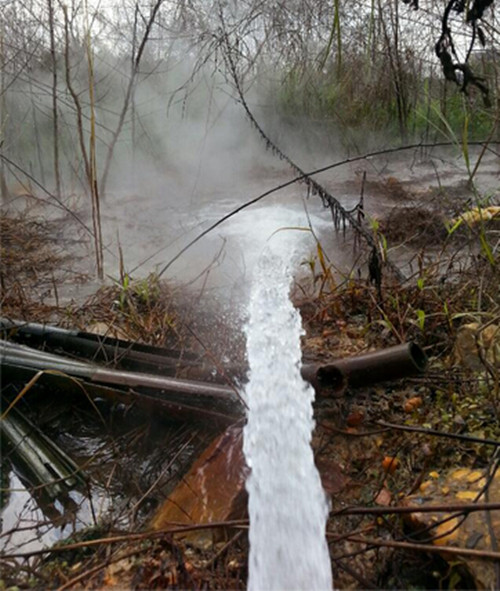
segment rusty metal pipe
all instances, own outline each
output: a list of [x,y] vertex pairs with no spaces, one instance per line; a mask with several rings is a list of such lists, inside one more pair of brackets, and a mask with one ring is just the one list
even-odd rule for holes
[[301,372],[303,379],[309,382],[314,388],[317,394],[322,396],[339,397],[343,395],[347,385],[347,381],[343,371],[333,364],[324,365],[316,364],[306,364],[301,367]]
[[348,386],[353,388],[367,386],[381,382],[395,380],[420,374],[424,371],[427,365],[427,358],[420,346],[413,342],[403,344],[381,350],[343,359],[338,359],[324,365],[316,364],[304,365],[302,371],[303,377],[315,385],[316,390],[320,393],[327,395],[338,391],[340,374]]

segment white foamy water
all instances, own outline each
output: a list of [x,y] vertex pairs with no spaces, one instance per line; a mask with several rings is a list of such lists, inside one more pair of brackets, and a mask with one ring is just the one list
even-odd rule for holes
[[332,590],[331,564],[325,534],[328,505],[314,461],[310,443],[313,426],[312,406],[314,389],[302,379],[300,372],[301,357],[300,338],[302,331],[300,316],[288,297],[292,275],[280,257],[266,250],[257,264],[249,307],[249,320],[246,328],[248,357],[250,370],[246,393],[248,408],[248,421],[244,431],[244,452],[251,473],[248,479],[250,529],[249,533],[250,545],[248,590],[255,591]]

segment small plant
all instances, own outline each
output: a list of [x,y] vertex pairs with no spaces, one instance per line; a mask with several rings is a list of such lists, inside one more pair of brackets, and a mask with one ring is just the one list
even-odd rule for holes
[[368,221],[375,240],[378,246],[379,252],[383,262],[387,260],[388,244],[387,239],[384,233],[382,233],[381,228],[380,222],[377,218],[369,217]]
[[420,309],[416,309],[417,320],[418,326],[423,333],[424,331],[426,318],[426,314],[424,310]]
[[118,279],[113,279],[114,283],[119,287],[118,299],[115,301],[118,305],[121,312],[125,312],[129,291],[131,278],[129,274],[123,273],[119,281]]

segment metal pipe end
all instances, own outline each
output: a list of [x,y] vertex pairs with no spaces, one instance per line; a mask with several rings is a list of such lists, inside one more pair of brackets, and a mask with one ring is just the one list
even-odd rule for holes
[[347,386],[347,381],[343,371],[334,365],[330,364],[326,365],[310,364],[302,366],[302,377],[311,383],[318,395],[323,396],[341,396]]
[[340,369],[333,365],[326,365],[318,368],[316,378],[318,385],[318,391],[321,395],[328,396],[333,396],[342,394],[347,386],[347,380],[344,374]]
[[417,343],[413,342],[408,343],[410,357],[417,370],[422,373],[424,372],[428,364],[428,360],[427,356],[424,351]]

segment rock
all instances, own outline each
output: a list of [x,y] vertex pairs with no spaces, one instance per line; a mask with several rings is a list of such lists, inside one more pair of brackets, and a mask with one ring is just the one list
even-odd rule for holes
[[[433,536],[432,543],[437,546],[447,546],[490,551],[495,548],[491,540],[489,527],[483,511],[471,512],[465,519],[456,516],[446,522],[442,522],[453,514],[447,512],[431,513],[418,513],[408,514],[405,519],[410,528],[416,532],[422,531],[425,537]],[[422,483],[418,492],[405,499],[404,505],[415,507],[456,503],[486,502],[484,491],[487,480],[486,475],[482,471],[465,468],[459,468],[442,475],[434,471],[429,473],[429,478]],[[477,589],[496,589],[495,564],[491,561],[452,556],[443,551],[442,556],[451,563],[461,562],[473,579]],[[498,470],[488,487],[488,502],[500,502],[500,474]],[[491,510],[490,515],[493,534],[496,539],[500,539],[500,512]]]
[[500,367],[500,325],[494,324],[487,326],[483,329],[479,323],[475,322],[464,325],[459,329],[454,347],[452,360],[455,365],[461,365],[467,369],[476,370],[484,370],[485,368],[482,357],[489,363],[495,367]]
[[[248,470],[244,458],[242,446],[242,427],[230,427],[221,435],[216,438],[195,462],[189,471],[155,514],[150,525],[155,530],[167,529],[179,524],[206,524],[242,518],[246,515],[247,497],[245,482]],[[199,547],[210,547],[220,534],[220,527],[216,530],[204,529],[188,532],[178,536]]]

